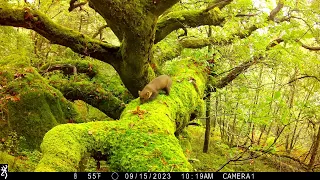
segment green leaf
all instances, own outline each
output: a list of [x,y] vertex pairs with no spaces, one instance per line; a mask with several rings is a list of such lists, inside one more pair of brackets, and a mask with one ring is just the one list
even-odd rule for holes
[[274,99],[279,99],[281,95],[281,93],[282,92],[279,91],[275,92],[274,97]]

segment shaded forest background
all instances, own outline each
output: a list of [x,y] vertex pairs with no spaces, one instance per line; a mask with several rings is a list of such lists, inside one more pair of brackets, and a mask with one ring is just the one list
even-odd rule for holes
[[[174,72],[182,71],[175,63],[187,64],[183,69],[201,69],[201,72],[193,72],[193,78],[179,77],[173,79],[177,85],[185,79],[191,84],[193,91],[183,90],[183,86],[173,92],[173,96],[180,93],[187,99],[187,94],[200,99],[196,107],[190,108],[189,114],[177,113],[174,125],[176,129],[166,128],[176,134],[168,139],[177,138],[184,156],[193,167],[188,170],[201,171],[320,171],[319,145],[320,141],[320,25],[320,2],[315,0],[295,1],[273,1],[229,0],[205,1],[182,0],[166,10],[159,18],[156,29],[162,32],[155,31],[153,56],[144,70],[154,72],[146,79],[141,81],[143,86],[155,75],[165,73],[174,76]],[[8,163],[11,171],[34,171],[43,157],[43,151],[40,147],[44,135],[52,128],[61,124],[82,124],[90,122],[112,121],[138,113],[137,119],[147,120],[148,116],[132,91],[136,86],[128,87],[116,65],[90,56],[90,47],[78,53],[75,46],[59,45],[61,41],[45,38],[39,31],[17,22],[7,23],[5,8],[23,8],[25,21],[29,19],[29,9],[39,10],[55,23],[81,33],[100,43],[108,43],[107,48],[114,49],[124,44],[104,19],[84,1],[43,0],[35,1],[7,0],[0,5],[0,53],[0,75],[1,79],[0,92],[0,137],[1,142],[0,163]],[[102,150],[83,153],[79,169],[85,171],[106,171],[117,169],[119,162],[108,158],[107,146]],[[152,149],[152,157],[159,160],[161,169],[172,162],[159,150]],[[149,106],[157,113],[166,114],[163,110],[152,104]],[[163,106],[167,102],[164,95],[160,95],[160,102]],[[23,122],[25,115],[32,118],[34,122]],[[128,144],[135,143],[131,135],[127,140]],[[201,81],[202,74],[206,75],[207,81]],[[172,157],[181,151],[172,150]],[[87,131],[89,135],[96,133],[91,129]],[[139,125],[130,122],[129,128]],[[39,125],[39,132],[33,123]],[[141,154],[144,158],[148,158],[146,154]],[[117,165],[110,166],[110,161]],[[159,3],[155,0],[148,3]],[[169,168],[174,169],[178,164]]]

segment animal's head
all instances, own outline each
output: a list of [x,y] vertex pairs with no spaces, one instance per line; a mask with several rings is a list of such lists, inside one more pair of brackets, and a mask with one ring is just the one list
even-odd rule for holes
[[152,94],[152,91],[146,90],[142,90],[144,91],[138,91],[139,96],[140,98],[140,102],[141,104],[147,102],[150,98]]

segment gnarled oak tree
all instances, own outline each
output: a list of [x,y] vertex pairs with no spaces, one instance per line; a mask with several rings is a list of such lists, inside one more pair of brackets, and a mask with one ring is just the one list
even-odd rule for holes
[[[52,43],[57,44],[71,48],[74,52],[91,57],[111,65],[119,75],[124,85],[134,97],[138,97],[138,92],[159,72],[168,74],[173,77],[173,84],[170,96],[159,96],[155,101],[139,106],[138,100],[132,100],[125,109],[120,99],[112,97],[112,93],[100,90],[93,95],[104,97],[98,100],[88,101],[92,88],[81,88],[86,85],[71,83],[60,84],[56,86],[68,99],[81,99],[100,109],[108,115],[119,121],[61,125],[54,128],[45,135],[41,148],[44,154],[36,170],[41,171],[75,171],[81,169],[79,165],[86,153],[99,151],[106,155],[111,168],[116,171],[190,171],[192,168],[183,153],[178,141],[175,136],[187,125],[192,113],[201,111],[205,94],[216,88],[222,88],[251,66],[263,60],[272,48],[285,40],[279,38],[273,39],[264,48],[264,53],[254,53],[251,57],[229,71],[225,77],[220,76],[208,78],[212,68],[204,62],[200,63],[188,58],[169,61],[180,54],[183,48],[199,48],[214,44],[223,46],[231,44],[235,40],[247,38],[258,29],[262,29],[271,24],[289,23],[293,19],[297,18],[292,11],[284,15],[278,15],[285,4],[281,1],[270,13],[263,13],[259,9],[252,12],[248,6],[237,9],[234,5],[238,1],[228,0],[213,0],[198,9],[171,10],[174,5],[178,6],[178,0],[88,0],[88,5],[104,18],[107,24],[120,41],[119,46],[93,38],[55,23],[42,12],[30,6],[17,8],[7,3],[0,4],[0,25],[7,26],[21,27],[34,30]],[[189,28],[197,27],[206,25],[223,27],[230,20],[237,20],[244,25],[229,36],[218,40],[213,36],[209,38],[194,38],[186,37],[165,48],[161,48],[161,43],[172,32],[179,29],[183,29],[186,35]],[[79,2],[71,0],[69,11],[87,4],[84,2]],[[259,23],[252,23],[246,26],[246,19],[259,17]],[[87,91],[80,96],[67,86],[76,87],[77,90]],[[58,65],[54,67],[42,67],[43,72],[56,68],[62,68],[67,66]],[[320,50],[315,47],[305,45],[301,46],[311,50]],[[71,71],[78,66],[70,62]],[[302,43],[295,38],[294,42]],[[213,61],[207,61],[210,65]],[[87,83],[88,87],[93,85]]]

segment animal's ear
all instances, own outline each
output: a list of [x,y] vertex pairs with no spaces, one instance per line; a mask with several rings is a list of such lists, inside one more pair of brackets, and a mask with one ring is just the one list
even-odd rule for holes
[[141,92],[139,89],[138,94],[140,97]]
[[148,91],[147,94],[148,99],[151,97],[152,93],[152,91]]

